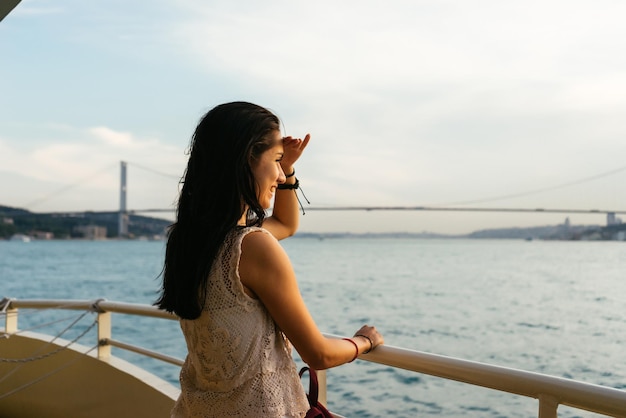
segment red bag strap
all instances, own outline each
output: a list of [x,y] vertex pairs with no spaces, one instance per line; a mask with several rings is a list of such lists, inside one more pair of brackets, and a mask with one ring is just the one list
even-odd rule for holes
[[309,373],[309,392],[307,396],[309,403],[311,407],[318,405],[318,382],[316,372],[315,370],[308,367],[303,367],[299,373],[300,378],[302,378],[303,374],[308,371]]

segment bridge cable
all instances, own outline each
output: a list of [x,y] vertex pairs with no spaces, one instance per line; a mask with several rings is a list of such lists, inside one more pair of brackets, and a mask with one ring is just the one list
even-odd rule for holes
[[115,164],[111,164],[107,166],[88,176],[84,177],[79,181],[69,185],[63,187],[43,197],[39,198],[27,203],[22,207],[29,209],[48,200],[80,185],[86,181],[97,177],[107,170],[109,170],[115,166]]
[[621,172],[626,171],[626,166],[624,166],[619,168],[595,175],[565,183],[540,189],[533,190],[514,194],[504,195],[480,199],[466,201],[445,203],[446,204],[432,205],[435,206],[449,206],[473,204],[490,202],[525,196],[546,192],[581,184],[616,174]]
[[168,173],[164,173],[144,166],[131,162],[126,162],[129,164],[133,166],[152,173],[166,177],[175,179],[180,181],[182,178],[181,176],[173,175]]

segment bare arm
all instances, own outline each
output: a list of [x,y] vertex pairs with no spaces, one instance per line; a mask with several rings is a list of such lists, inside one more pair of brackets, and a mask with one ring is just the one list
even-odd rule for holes
[[[263,227],[272,233],[276,239],[280,240],[286,238],[295,234],[299,225],[299,206],[295,190],[285,189],[277,189],[272,215],[264,221]],[[281,162],[281,166],[286,176],[294,172],[294,165],[308,144],[311,135],[307,134],[304,139],[300,139],[289,137],[283,138],[284,154]],[[296,180],[295,175],[287,178],[285,184],[294,184]]]
[[[351,361],[356,356],[355,347],[351,342],[338,339],[327,338],[322,335],[307,309],[301,296],[291,264],[287,255],[275,239],[261,232],[252,232],[243,239],[239,270],[242,283],[257,296],[268,310],[273,319],[291,342],[302,358],[312,368],[320,370],[336,366]],[[365,335],[371,339],[374,347],[384,342],[382,337],[374,327],[364,326],[357,333]],[[357,347],[359,355],[372,348],[368,339],[363,337],[353,337],[352,339]]]

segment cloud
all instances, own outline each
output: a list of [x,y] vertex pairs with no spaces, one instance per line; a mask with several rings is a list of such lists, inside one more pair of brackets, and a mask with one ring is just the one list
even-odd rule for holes
[[203,2],[187,1],[190,17],[176,28],[176,34],[184,40],[181,44],[204,65],[213,69],[218,67],[303,90],[337,89],[338,96],[356,86],[370,85],[381,86],[441,82],[447,83],[521,79],[533,80],[568,72],[584,73],[589,69],[598,70],[597,63],[580,59],[581,55],[593,53],[602,55],[605,61],[621,60],[619,52],[624,44],[623,30],[615,31],[626,7],[615,2],[590,10],[580,2],[526,2],[522,4],[493,1],[467,3],[458,1],[420,2],[393,1],[384,3],[347,1],[341,2],[322,1],[305,3],[273,2],[259,4],[218,2],[210,7]]
[[[32,78],[22,80],[14,103],[7,107],[0,146],[2,167],[33,178],[64,185],[111,165],[111,172],[91,184],[111,194],[107,201],[115,203],[120,159],[167,173],[181,174],[185,163],[184,146],[200,112],[222,101],[243,99],[256,102],[278,112],[288,134],[301,136],[310,131],[314,139],[297,167],[302,186],[314,204],[396,204],[413,205],[463,201],[524,192],[601,173],[620,166],[626,147],[623,115],[626,110],[626,42],[626,3],[602,0],[593,4],[583,0],[507,2],[495,0],[476,1],[321,1],[309,2],[272,1],[182,0],[174,3],[155,0],[149,9],[125,5],[123,15],[114,7],[85,2],[71,4],[49,30],[54,50],[42,39],[29,45],[29,56],[56,57],[53,81],[42,76],[33,89]],[[613,197],[610,206],[623,205],[610,190],[611,178],[604,184],[573,193],[561,192],[502,202],[510,205],[577,206],[607,202]],[[162,205],[157,196],[172,200],[169,182],[162,191],[152,175],[133,166],[130,175],[136,205]],[[23,126],[38,126],[13,134],[9,127],[19,116],[16,108],[32,115],[32,102],[40,106],[36,118],[62,120],[70,126],[45,128],[26,119],[17,121]],[[53,92],[54,104],[39,102],[39,90]],[[23,74],[36,67],[31,61],[22,72],[17,65],[11,74]],[[82,72],[64,70],[69,61]],[[49,88],[63,85],[63,95]],[[52,52],[35,51],[40,44]],[[19,94],[30,89],[38,95]],[[14,64],[25,58],[6,60]]]
[[64,13],[64,8],[57,6],[47,6],[39,5],[35,2],[28,3],[24,1],[18,5],[12,13],[13,15],[26,16],[39,16],[58,15]]
[[106,146],[117,149],[126,150],[145,150],[159,144],[155,139],[143,140],[136,139],[130,132],[119,132],[104,126],[99,126],[87,129],[87,132],[100,141]]
[[[120,161],[126,161],[130,163],[129,187],[132,191],[132,202],[139,206],[170,207],[177,190],[177,175],[182,174],[185,162],[183,151],[154,138],[141,138],[129,132],[120,132],[108,127],[101,126],[84,129],[63,126],[61,130],[65,140],[18,149],[14,141],[3,138],[0,142],[0,160],[4,173],[28,179],[33,190],[29,199],[2,203],[23,206],[35,202],[38,210],[65,210],[69,208],[87,210],[99,210],[115,208],[118,202],[120,178]],[[22,192],[18,198],[25,198]],[[138,204],[143,200],[145,205]]]
[[117,132],[109,128],[102,126],[90,128],[89,127],[88,132],[97,138],[101,140],[105,144],[117,148],[121,148],[125,149],[132,148],[136,148],[141,144],[136,143],[133,138],[131,134],[127,132]]

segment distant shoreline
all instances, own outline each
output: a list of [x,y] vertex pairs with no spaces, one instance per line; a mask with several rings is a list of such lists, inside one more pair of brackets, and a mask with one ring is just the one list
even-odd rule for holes
[[[129,215],[128,236],[118,237],[118,214],[111,212],[87,212],[79,216],[64,216],[57,214],[45,214],[33,213],[22,209],[0,206],[0,240],[19,240],[19,236],[24,236],[34,240],[62,240],[66,239],[81,240],[135,240],[158,241],[163,240],[167,233],[167,228],[171,225],[171,221],[162,219],[136,215]],[[329,239],[364,238],[379,239],[383,238],[442,239],[495,239],[540,240],[626,241],[626,224],[622,223],[608,226],[590,225],[572,225],[567,222],[563,224],[531,227],[517,227],[479,230],[466,234],[444,234],[425,231],[421,232],[298,232],[293,236],[297,238]]]

